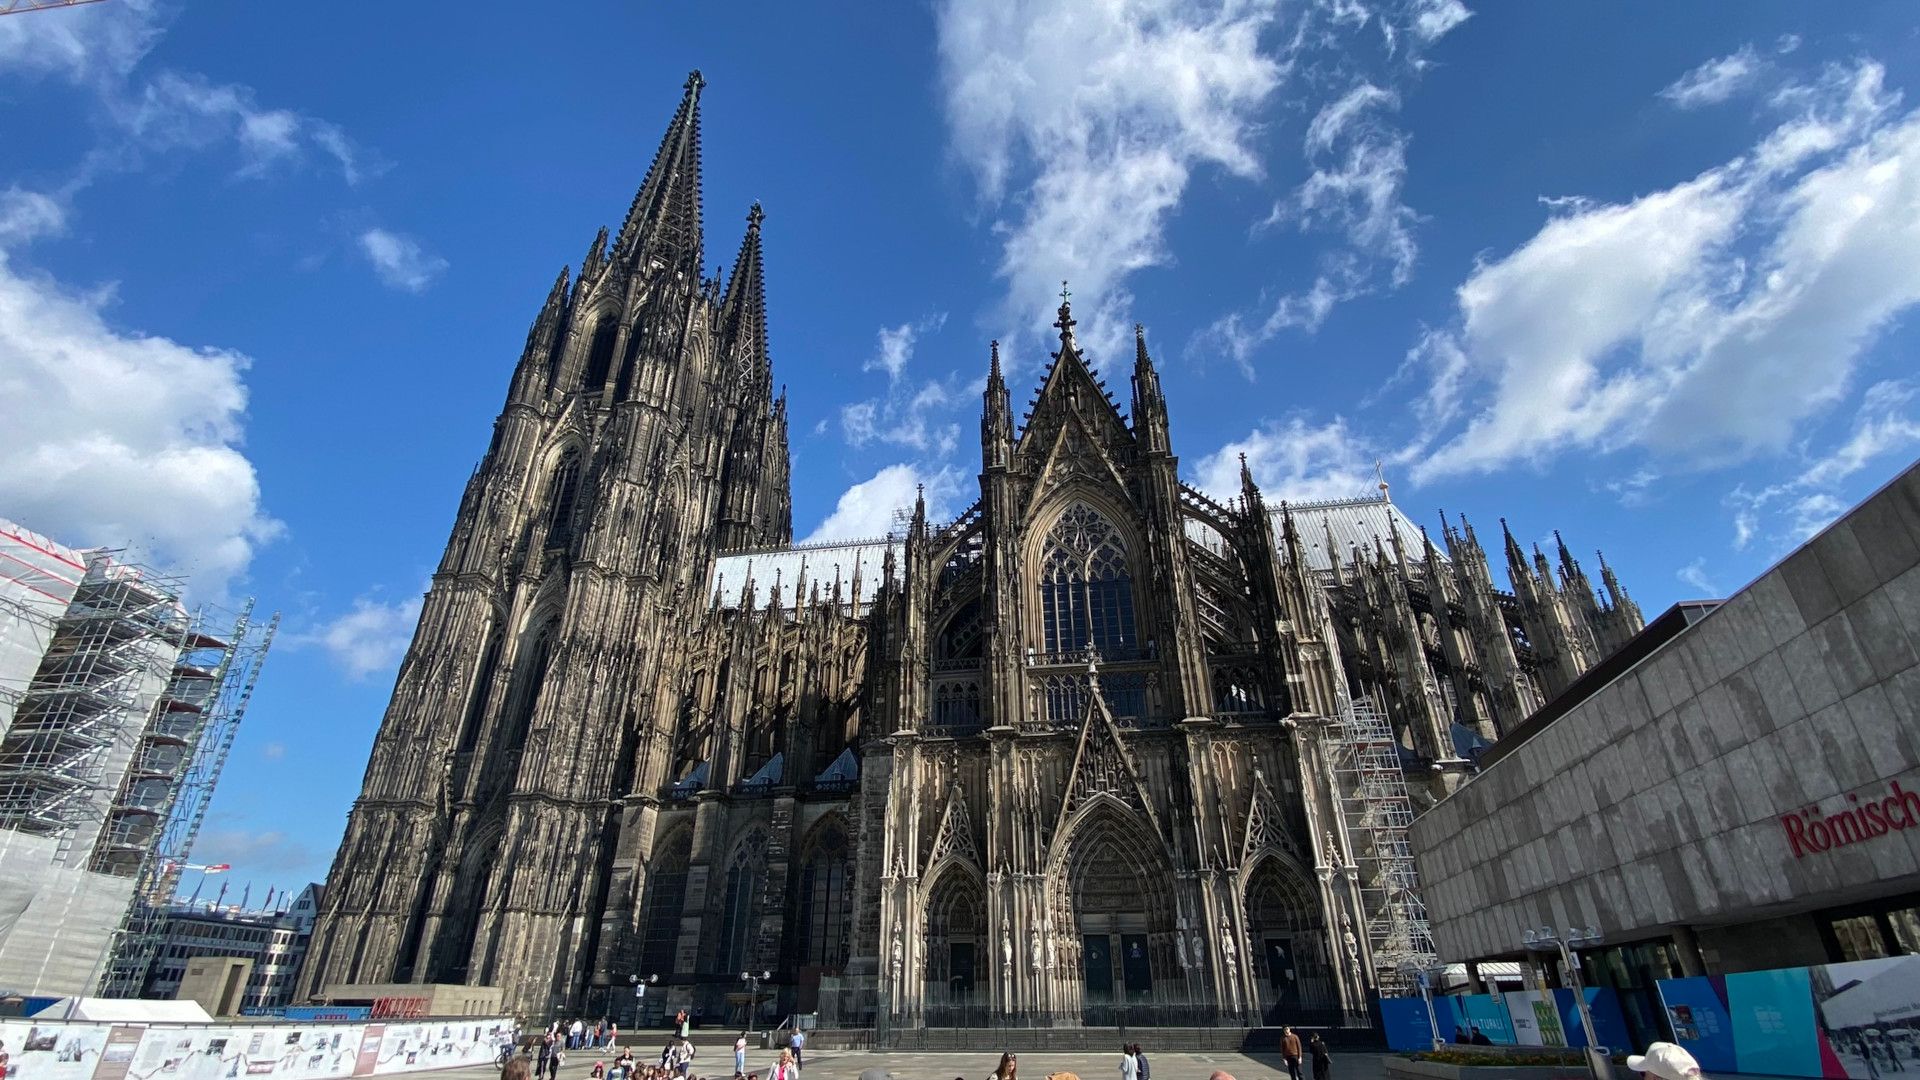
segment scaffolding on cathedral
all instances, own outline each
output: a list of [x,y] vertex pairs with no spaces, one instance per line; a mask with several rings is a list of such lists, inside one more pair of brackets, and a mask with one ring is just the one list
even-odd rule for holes
[[1400,745],[1384,712],[1369,697],[1351,701],[1343,695],[1333,754],[1342,810],[1353,845],[1366,917],[1366,930],[1379,992],[1391,996],[1414,992],[1414,972],[1431,969],[1438,960],[1425,908],[1418,892],[1419,882],[1409,834],[1414,815],[1403,772]]

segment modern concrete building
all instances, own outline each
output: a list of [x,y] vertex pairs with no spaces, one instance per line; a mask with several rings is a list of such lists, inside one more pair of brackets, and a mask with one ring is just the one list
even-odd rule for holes
[[1666,1037],[1652,981],[1685,974],[1723,974],[1920,952],[1920,569],[1920,467],[1916,465],[1721,605],[1684,605],[1667,613],[1491,750],[1479,775],[1415,821],[1412,834],[1438,951],[1448,962],[1526,958],[1522,937],[1530,928],[1598,928],[1606,943],[1583,953],[1587,981],[1616,986],[1636,1036]]
[[243,960],[249,965],[235,994],[233,1012],[243,1009],[267,1010],[285,1006],[291,1001],[297,976],[306,955],[324,886],[310,883],[284,911],[211,910],[180,905],[167,909],[159,918],[155,956],[137,996],[148,998],[193,998],[218,1014],[215,1000],[206,996],[208,984],[224,988],[232,976],[225,970],[206,966],[206,972],[220,971],[213,985],[194,978],[193,968],[206,959]]

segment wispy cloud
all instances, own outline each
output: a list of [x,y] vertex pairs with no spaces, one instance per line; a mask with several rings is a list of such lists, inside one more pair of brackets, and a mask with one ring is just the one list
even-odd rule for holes
[[945,312],[939,312],[920,320],[882,328],[877,333],[876,354],[863,364],[862,371],[884,370],[887,374],[890,382],[898,380],[912,359],[917,342],[924,335],[937,332],[944,326],[947,316]]
[[1756,84],[1765,64],[1749,44],[1732,54],[1705,62],[1660,91],[1659,95],[1683,110],[1721,103]]
[[[1306,179],[1275,203],[1254,234],[1285,225],[1307,235],[1336,235],[1340,243],[1320,253],[1310,285],[1277,284],[1252,309],[1227,312],[1194,335],[1185,352],[1203,361],[1222,355],[1253,380],[1260,349],[1285,330],[1315,332],[1339,305],[1384,288],[1398,288],[1410,281],[1418,259],[1417,213],[1405,203],[1410,138],[1397,119],[1404,92],[1426,68],[1425,49],[1470,18],[1470,11],[1456,0],[1428,0],[1390,9],[1354,0],[1300,8],[1301,26],[1284,48],[1287,69],[1309,72],[1299,83],[1310,90],[1324,84],[1343,88],[1320,104],[1302,138],[1302,155],[1309,169]],[[1350,69],[1362,54],[1383,50],[1362,44],[1376,28],[1384,49],[1371,76],[1356,77]]]
[[393,670],[410,643],[420,614],[423,599],[417,595],[385,602],[370,596],[355,598],[350,609],[309,631],[293,635],[289,644],[319,646],[346,675],[357,681]]
[[1256,483],[1269,500],[1307,501],[1371,495],[1375,483],[1373,454],[1367,443],[1341,417],[1319,426],[1299,415],[1282,420],[1266,422],[1242,438],[1229,442],[1201,460],[1194,473],[1195,486],[1220,499],[1238,497],[1242,486],[1240,474],[1242,454]]
[[398,290],[415,293],[424,292],[449,266],[446,260],[425,250],[416,238],[375,227],[361,232],[359,241],[362,251],[383,283]]
[[1705,557],[1698,557],[1676,571],[1676,578],[1694,590],[1695,598],[1705,599],[1718,598],[1721,594],[1718,586],[1711,581],[1705,570],[1706,562]]
[[1125,283],[1134,272],[1169,261],[1164,229],[1197,167],[1215,166],[1247,179],[1263,172],[1248,139],[1259,108],[1283,80],[1283,61],[1261,45],[1278,18],[1279,0],[1146,0],[1090,5],[1064,0],[945,0],[936,9],[944,103],[955,155],[971,169],[1002,242],[997,272],[1008,290],[996,316],[1031,340],[1045,334],[1061,279],[1074,282],[1083,337],[1097,362],[1120,354],[1131,300]]
[[1734,547],[1742,550],[1764,536],[1772,549],[1783,549],[1807,539],[1837,518],[1848,506],[1840,494],[1844,484],[1871,465],[1881,461],[1907,462],[1920,447],[1920,407],[1916,407],[1916,385],[1911,381],[1889,380],[1876,383],[1865,391],[1845,439],[1823,453],[1802,457],[1798,471],[1780,482],[1753,489],[1737,487],[1726,500],[1733,511]]
[[875,442],[893,444],[944,458],[957,447],[960,426],[950,419],[950,407],[958,403],[957,376],[917,380],[906,377],[917,346],[924,336],[938,333],[948,318],[944,312],[877,331],[876,353],[863,364],[863,371],[885,371],[888,385],[882,394],[842,405],[839,416],[842,435],[850,447],[859,448]]
[[1562,201],[1536,235],[1507,256],[1482,262],[1458,289],[1459,320],[1425,340],[1414,361],[1429,381],[1422,409],[1430,433],[1403,452],[1417,480],[1494,471],[1517,464],[1542,464],[1564,454],[1633,450],[1689,468],[1722,464],[1785,448],[1801,422],[1841,401],[1859,358],[1890,319],[1920,298],[1920,114],[1894,115],[1898,97],[1885,91],[1880,65],[1864,62],[1776,92],[1771,99],[1785,115],[1747,154],[1625,203]]

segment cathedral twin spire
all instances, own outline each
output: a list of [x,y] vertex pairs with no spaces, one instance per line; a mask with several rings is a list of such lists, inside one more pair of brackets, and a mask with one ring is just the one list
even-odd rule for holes
[[635,197],[612,249],[615,259],[631,260],[643,246],[649,248],[662,269],[680,272],[689,280],[698,280],[703,263],[699,97],[706,80],[695,69],[684,84],[684,94],[645,179]]

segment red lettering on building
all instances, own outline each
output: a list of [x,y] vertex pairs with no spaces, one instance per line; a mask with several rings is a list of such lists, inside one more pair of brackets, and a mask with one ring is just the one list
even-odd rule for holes
[[429,999],[424,997],[384,997],[375,999],[370,1012],[370,1018],[383,1019],[413,1019],[428,1016]]
[[1920,791],[1907,791],[1896,781],[1890,785],[1890,794],[1861,805],[1858,793],[1847,795],[1848,807],[1829,813],[1824,812],[1816,805],[1782,815],[1780,821],[1791,851],[1796,858],[1856,843],[1920,825]]

